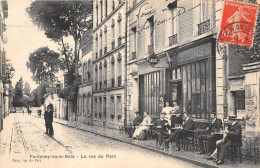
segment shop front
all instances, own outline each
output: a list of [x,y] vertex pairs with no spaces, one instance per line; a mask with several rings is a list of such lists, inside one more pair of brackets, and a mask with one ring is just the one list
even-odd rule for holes
[[166,70],[166,98],[171,101],[176,100],[180,106],[183,112],[188,112],[193,118],[206,119],[210,117],[210,113],[216,113],[216,91],[215,58],[215,43],[209,40],[203,43],[202,42],[185,47],[176,51],[167,51],[171,57],[172,67]]

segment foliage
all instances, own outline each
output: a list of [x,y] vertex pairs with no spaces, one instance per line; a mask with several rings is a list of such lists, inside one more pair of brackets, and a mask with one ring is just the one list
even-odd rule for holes
[[66,87],[62,90],[60,91],[59,96],[64,99],[71,101],[75,103],[77,99],[76,100],[78,93],[78,89],[81,82],[80,78],[79,78],[74,82],[73,83],[73,84]]
[[32,101],[35,107],[36,106],[38,107],[42,105],[40,104],[44,104],[44,100],[43,97],[45,93],[46,95],[46,89],[48,85],[44,82],[40,83],[36,89],[32,91],[33,99]]
[[256,24],[254,38],[253,44],[251,48],[247,47],[239,46],[237,46],[237,50],[236,48],[235,53],[242,53],[244,55],[249,57],[251,63],[252,62],[256,62],[260,61],[260,12],[258,12],[258,14]]
[[[62,47],[62,53],[65,57],[62,60],[64,66],[62,67],[65,71],[67,78],[68,83],[66,88],[61,92],[63,97],[68,100],[73,100],[75,101],[79,83],[78,77],[79,57],[79,48],[81,39],[83,34],[92,28],[93,23],[92,22],[93,1],[91,0],[57,1],[46,1],[36,0],[26,9],[32,19],[33,23],[37,26],[44,31],[46,36],[56,42],[60,43]],[[68,36],[73,38],[74,42],[74,47],[72,50],[66,43],[64,40]]]
[[52,50],[51,50],[47,47],[40,47],[42,48],[38,48],[37,50],[30,54],[29,59],[26,64],[27,66],[33,74],[33,80],[36,81],[40,81],[45,80],[47,79],[42,77],[53,76],[54,76],[55,73],[58,72],[61,65],[61,60],[59,59],[60,55],[60,54]]
[[14,107],[22,107],[23,105],[22,99],[23,97],[23,81],[22,76],[16,84],[14,90],[14,94],[13,103]]

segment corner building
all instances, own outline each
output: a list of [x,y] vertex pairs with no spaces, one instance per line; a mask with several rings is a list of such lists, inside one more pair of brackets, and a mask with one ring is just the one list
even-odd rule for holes
[[125,31],[125,24],[126,2],[119,0],[95,0],[93,4],[93,60],[93,104],[92,109],[93,121],[93,125],[103,126],[105,127],[116,128],[123,123],[124,119],[125,99],[125,52],[125,41],[124,37]]
[[188,112],[194,120],[206,120],[210,117],[210,113],[217,113],[216,108],[216,38],[217,34],[216,27],[216,22],[215,1],[199,0],[177,0],[164,1],[146,0],[140,1],[129,1],[127,5],[127,38],[127,88],[128,122],[132,122],[135,110],[142,113],[146,111],[151,115],[158,116],[166,100],[172,101],[176,99],[183,112]]

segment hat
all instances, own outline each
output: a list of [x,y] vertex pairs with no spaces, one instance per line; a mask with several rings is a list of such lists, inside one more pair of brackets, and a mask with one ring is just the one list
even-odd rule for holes
[[161,114],[166,114],[166,112],[161,112]]
[[134,113],[138,114],[141,112],[137,111]]

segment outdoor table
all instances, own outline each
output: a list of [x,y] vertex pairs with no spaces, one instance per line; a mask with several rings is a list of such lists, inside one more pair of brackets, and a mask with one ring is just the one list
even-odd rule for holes
[[224,135],[225,131],[216,131],[214,132],[209,133],[212,135],[218,134],[221,135]]

